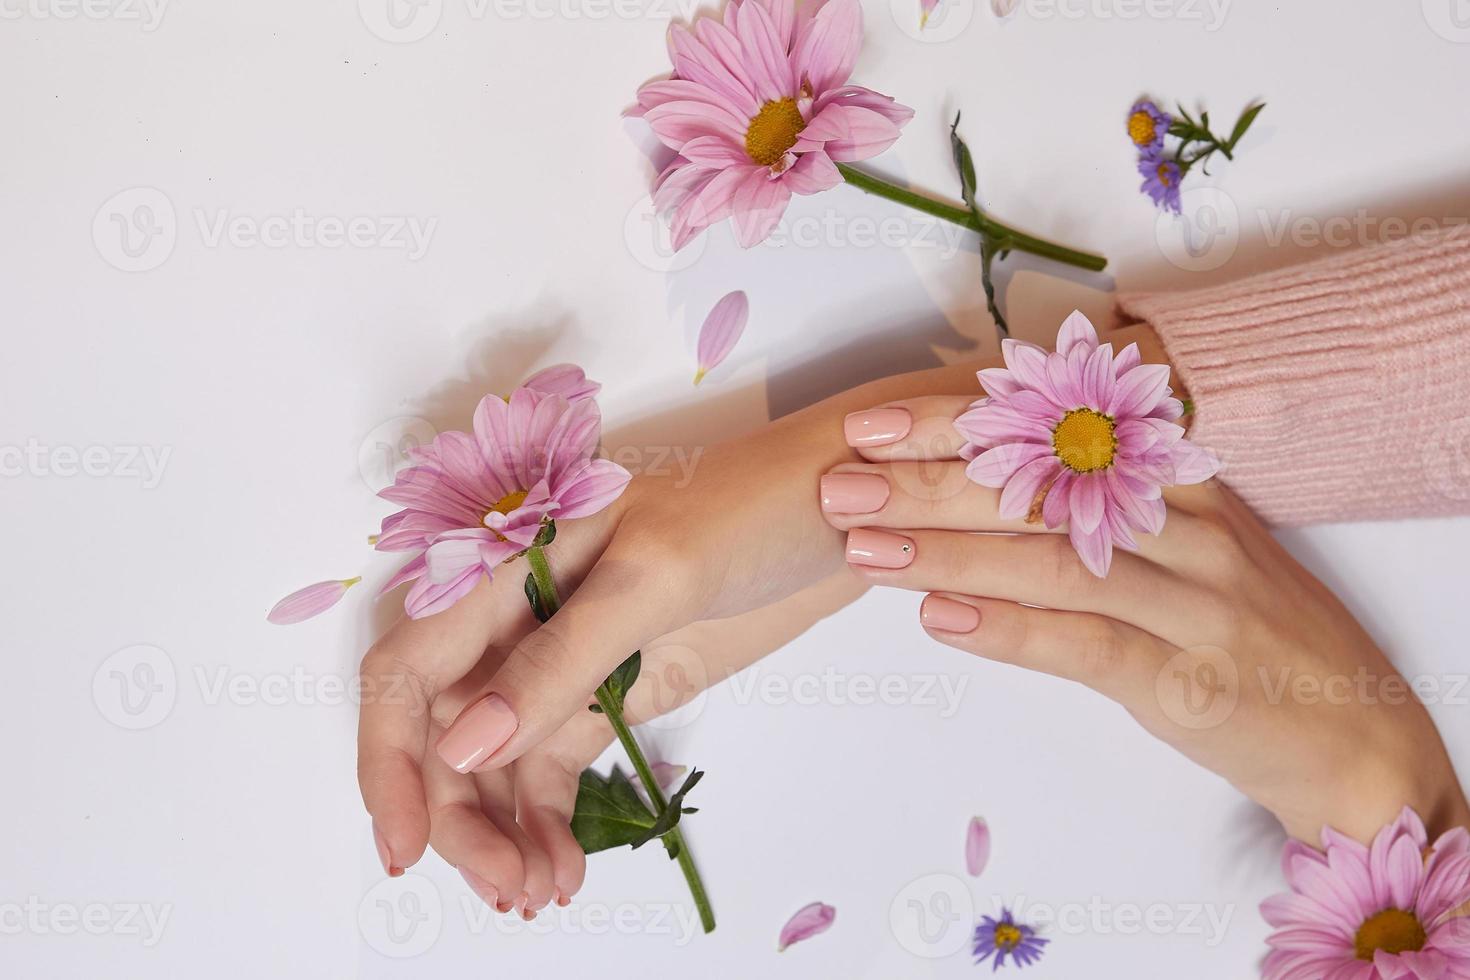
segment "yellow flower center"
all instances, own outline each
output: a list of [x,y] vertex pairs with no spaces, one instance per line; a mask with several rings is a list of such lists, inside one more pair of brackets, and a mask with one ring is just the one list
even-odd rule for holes
[[1157,170],[1158,178],[1163,185],[1167,187],[1171,184],[1172,180],[1171,176],[1169,172],[1167,163],[1159,163]]
[[1131,140],[1138,146],[1144,146],[1152,144],[1156,140],[1157,131],[1154,119],[1149,113],[1142,109],[1131,114],[1128,121],[1128,132]]
[[747,153],[753,161],[764,166],[773,166],[781,162],[787,151],[796,144],[800,133],[806,126],[794,98],[784,98],[779,100],[767,101],[751,120],[745,138],[745,146]]
[[1079,408],[1067,412],[1051,432],[1055,454],[1064,465],[1076,472],[1084,473],[1104,469],[1112,465],[1117,447],[1114,421],[1108,416],[1088,408]]
[[1357,932],[1355,939],[1355,953],[1358,960],[1373,961],[1375,951],[1381,950],[1390,954],[1421,950],[1427,939],[1425,929],[1412,912],[1389,908],[1378,913],[1365,921]]
[[506,495],[494,504],[487,513],[497,512],[501,514],[507,515],[522,505],[528,495],[527,491],[517,491]]
[[1024,936],[1016,926],[1005,924],[1000,924],[995,928],[994,937],[994,942],[997,947],[1003,950],[1009,950],[1019,945]]

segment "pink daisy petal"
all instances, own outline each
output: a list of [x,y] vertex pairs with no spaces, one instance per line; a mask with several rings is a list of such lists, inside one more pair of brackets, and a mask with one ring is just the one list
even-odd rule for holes
[[989,860],[991,848],[991,834],[987,822],[979,817],[973,817],[969,823],[966,836],[965,853],[966,868],[971,877],[978,877],[983,871]]
[[1043,487],[1049,484],[1061,468],[1060,462],[1053,456],[1048,454],[1018,468],[1003,488],[996,513],[1003,519],[1018,519],[1027,516],[1036,497]]
[[748,319],[749,309],[748,299],[744,291],[733,291],[720,299],[711,310],[700,331],[697,347],[698,368],[693,383],[698,385],[709,371],[720,365],[733,349],[743,333]]
[[1105,485],[1104,480],[1095,475],[1088,475],[1076,480],[1070,498],[1070,517],[1071,525],[1084,534],[1090,535],[1097,531],[1103,521],[1106,499]]
[[310,619],[333,607],[343,598],[350,587],[361,581],[360,576],[348,579],[323,581],[303,588],[287,596],[274,605],[267,615],[268,622],[278,625],[291,625]]
[[1069,526],[1069,539],[1080,557],[1084,566],[1097,577],[1105,577],[1110,569],[1113,547],[1112,539],[1104,528],[1100,527],[1090,533],[1081,531],[1075,523]]
[[1008,443],[986,450],[974,458],[965,471],[970,480],[983,486],[994,488],[1004,487],[1009,479],[1023,466],[1039,458],[1052,456],[1050,448],[1042,444]]
[[808,195],[815,194],[832,188],[841,183],[843,179],[835,164],[825,152],[817,151],[801,155],[796,163],[781,176],[783,181],[795,194]]
[[1146,415],[1167,392],[1169,373],[1168,365],[1140,365],[1120,376],[1106,413],[1118,419],[1128,418]]
[[1073,347],[1080,344],[1090,351],[1098,347],[1098,337],[1095,329],[1088,318],[1079,311],[1074,310],[1063,322],[1058,333],[1055,350],[1064,357],[1069,355]]
[[793,944],[810,938],[828,930],[835,920],[835,908],[816,901],[797,911],[782,928],[778,941],[778,951],[783,951]]
[[993,397],[1008,395],[1021,390],[1020,384],[1006,368],[987,368],[979,371],[977,375],[980,382],[985,391]]

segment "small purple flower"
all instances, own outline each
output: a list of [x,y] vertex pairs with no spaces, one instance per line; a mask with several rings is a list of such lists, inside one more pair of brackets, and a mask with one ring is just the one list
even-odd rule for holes
[[1003,908],[1000,920],[985,916],[976,928],[974,936],[974,950],[977,965],[995,955],[992,970],[999,970],[1009,954],[1018,967],[1024,967],[1040,959],[1048,939],[1038,937],[1031,926],[1015,922],[1010,910]]
[[1181,173],[1176,162],[1153,154],[1142,157],[1138,164],[1139,173],[1144,177],[1140,190],[1151,198],[1155,205],[1162,210],[1171,211],[1178,215],[1181,211],[1180,192]]
[[1147,154],[1162,148],[1164,138],[1172,123],[1172,116],[1162,111],[1151,100],[1140,100],[1131,108],[1128,118],[1127,128],[1130,139],[1142,153]]

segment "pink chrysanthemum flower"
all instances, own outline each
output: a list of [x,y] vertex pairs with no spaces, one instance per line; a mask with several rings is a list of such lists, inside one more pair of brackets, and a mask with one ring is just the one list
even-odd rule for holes
[[1323,853],[1294,840],[1283,851],[1283,869],[1293,892],[1271,897],[1260,906],[1263,916],[1276,930],[1267,941],[1273,948],[1263,966],[1263,980],[1459,980],[1470,977],[1470,919],[1463,908],[1470,899],[1470,833],[1463,828],[1451,829],[1426,850],[1427,833],[1416,812],[1406,807],[1393,823],[1379,831],[1370,848],[1327,827],[1322,832]]
[[981,370],[979,380],[990,397],[976,402],[954,425],[969,442],[961,454],[971,461],[966,474],[977,484],[1002,489],[998,512],[1004,519],[1023,518],[1055,528],[1067,522],[1070,539],[1086,567],[1100,577],[1108,574],[1114,545],[1135,550],[1134,530],[1157,534],[1166,522],[1162,487],[1202,482],[1215,474],[1219,464],[1211,454],[1183,439],[1183,430],[1175,421],[1184,411],[1168,385],[1169,367],[1143,364],[1135,343],[1115,356],[1111,344],[1100,344],[1092,324],[1078,311],[1062,324],[1055,352],[1008,338],[1001,345],[1006,367]]
[[673,24],[667,37],[674,76],[641,86],[632,115],[643,115],[661,141],[679,154],[657,179],[653,205],[661,213],[672,211],[673,247],[680,248],[707,227],[733,215],[739,244],[747,248],[765,239],[780,220],[792,194],[816,194],[843,181],[835,163],[867,159],[890,147],[914,113],[885,95],[847,82],[861,45],[862,18],[859,0],[804,3],[799,10],[796,0],[729,0],[722,18],[702,17],[691,29]]
[[529,549],[546,519],[571,519],[595,514],[619,497],[631,475],[612,461],[593,458],[600,436],[600,413],[592,395],[598,388],[577,370],[562,367],[541,373],[507,397],[485,396],[474,413],[473,434],[454,431],[439,434],[430,444],[410,451],[410,463],[380,495],[406,508],[384,519],[376,547],[381,551],[418,553],[384,586],[384,592],[410,581],[415,583],[405,597],[405,610],[414,619],[446,610],[502,564]]

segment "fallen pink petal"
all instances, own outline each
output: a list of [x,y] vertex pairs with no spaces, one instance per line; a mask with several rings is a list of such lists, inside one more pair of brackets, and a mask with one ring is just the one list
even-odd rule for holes
[[987,864],[990,856],[991,844],[991,837],[988,825],[983,818],[973,817],[969,823],[965,846],[965,858],[967,871],[972,876],[980,876]]
[[930,17],[937,8],[939,4],[939,0],[920,0],[921,11],[920,24],[921,29],[926,26]]
[[700,331],[697,350],[698,367],[693,384],[698,385],[708,373],[724,361],[739,341],[747,323],[749,311],[748,299],[744,291],[733,291],[718,301],[706,319]]
[[791,917],[781,931],[778,946],[778,952],[783,951],[792,944],[803,941],[826,931],[831,927],[835,919],[835,908],[820,902],[814,902],[802,908]]
[[313,584],[296,591],[279,601],[268,613],[267,620],[275,625],[290,625],[310,619],[335,606],[342,598],[350,587],[361,581],[360,576],[349,579],[325,581]]

